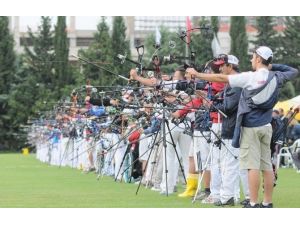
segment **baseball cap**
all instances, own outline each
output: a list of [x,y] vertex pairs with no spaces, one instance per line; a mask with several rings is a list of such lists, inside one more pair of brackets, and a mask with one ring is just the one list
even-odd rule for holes
[[256,53],[257,54],[263,58],[263,59],[267,60],[271,57],[273,57],[273,53],[271,49],[269,47],[263,46],[258,47],[255,51]]
[[231,64],[235,65],[239,65],[239,61],[236,56],[232,55],[228,55],[228,63]]
[[220,54],[214,62],[215,65],[223,65],[224,63],[229,64],[238,65],[239,63],[239,61],[236,56],[232,55]]

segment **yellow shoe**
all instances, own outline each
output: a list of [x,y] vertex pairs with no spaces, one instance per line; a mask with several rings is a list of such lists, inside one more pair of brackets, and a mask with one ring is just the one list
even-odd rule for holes
[[198,183],[198,175],[196,174],[189,174],[187,180],[186,190],[182,193],[177,196],[180,197],[193,197],[195,194],[197,189]]

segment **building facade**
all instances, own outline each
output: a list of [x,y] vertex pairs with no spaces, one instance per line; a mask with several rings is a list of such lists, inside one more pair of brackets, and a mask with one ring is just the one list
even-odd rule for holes
[[[157,27],[163,26],[174,32],[178,31],[178,29],[182,30],[186,29],[186,16],[129,16],[124,17],[127,28],[126,35],[130,41],[130,45],[133,58],[137,55],[134,47],[143,44],[146,37],[155,31]],[[78,49],[86,49],[93,40],[94,33],[96,32],[96,26],[100,21],[101,17],[79,17],[71,16],[67,18],[67,28],[70,48],[69,52],[70,56],[70,60],[77,60],[71,55],[77,55]],[[23,52],[24,44],[30,42],[27,32],[22,23],[26,18],[22,17],[10,17],[10,28],[14,36],[15,42],[15,48],[18,53]],[[220,16],[219,18],[220,26],[218,34],[218,40],[219,38],[221,48],[224,53],[228,53],[230,50],[230,38],[229,34],[230,26],[230,17],[226,16]],[[246,29],[249,40],[253,40],[257,33],[255,26],[256,21],[254,16],[250,17],[246,17],[247,23]],[[283,17],[276,17],[277,20],[275,29],[282,31],[284,28]],[[195,25],[196,27],[201,18],[200,16],[190,17],[194,27]],[[87,20],[90,19],[89,25],[80,25],[80,20]],[[107,22],[109,27],[112,28],[112,17],[107,17]],[[52,21],[56,21],[54,17]],[[37,24],[39,19],[37,17]],[[210,20],[210,17],[206,18]],[[249,48],[251,48],[250,44]]]

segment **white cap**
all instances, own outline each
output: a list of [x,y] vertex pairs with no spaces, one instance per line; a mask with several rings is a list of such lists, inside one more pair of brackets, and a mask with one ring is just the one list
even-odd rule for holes
[[228,62],[229,64],[238,65],[239,63],[239,61],[236,56],[232,55],[228,55]]
[[214,60],[214,64],[218,66],[225,64],[223,63],[237,65],[239,64],[239,61],[236,56],[233,55],[221,54]]
[[271,57],[273,57],[273,53],[272,50],[268,47],[264,46],[260,46],[255,52],[264,59],[267,60]]

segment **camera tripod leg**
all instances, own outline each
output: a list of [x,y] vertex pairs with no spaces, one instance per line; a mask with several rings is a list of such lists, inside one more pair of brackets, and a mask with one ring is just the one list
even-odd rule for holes
[[206,171],[207,171],[208,163],[210,159],[211,161],[212,152],[213,148],[210,148],[210,150],[207,158],[203,169],[202,168],[202,173],[199,173],[199,175],[198,180],[199,180],[196,192],[194,197],[192,201],[192,203],[195,203],[196,202],[196,198],[199,192],[200,190],[201,192],[201,184]]
[[[125,160],[127,154],[129,153],[130,149],[130,145],[127,145],[127,147],[123,156],[122,159],[118,172],[115,178],[115,181],[117,181],[119,175]],[[121,182],[122,180],[122,175],[121,177]]]
[[70,137],[66,144],[65,150],[61,159],[59,166],[60,169],[62,164],[62,163],[64,159],[66,159],[68,151],[70,147],[70,144],[72,144],[71,141],[72,143],[72,138]]
[[179,163],[180,168],[184,178],[185,184],[187,183],[184,171],[184,169],[180,161],[177,149],[176,150],[176,146],[172,135],[171,132],[168,121],[166,122],[168,130],[168,131],[170,135],[170,137],[172,141],[172,143],[176,156]]
[[219,147],[221,151],[221,146],[223,145],[228,152],[230,152],[231,155],[236,159],[238,159],[238,156],[233,153],[227,146],[226,144],[213,129],[210,128],[210,132],[214,134],[214,135],[217,140],[218,143],[219,141]]
[[101,145],[101,149],[97,151],[97,153],[96,158],[98,167],[97,176],[97,180],[99,180],[102,175],[103,171],[101,170],[103,170],[104,162],[104,151]]
[[155,154],[152,159],[149,160],[152,160],[151,164],[151,168],[150,177],[149,181],[146,182],[146,188],[150,187],[149,186],[149,182],[155,183],[151,180],[153,179],[154,169],[157,169],[158,164],[157,164],[159,161],[158,156],[159,158],[160,147],[159,149],[160,145],[160,142],[162,141],[157,141],[159,142],[155,143]]
[[167,126],[168,132],[168,133],[170,136],[172,143],[170,143],[173,147],[176,154],[177,159],[181,169],[185,182],[186,184],[186,178],[184,172],[184,170],[180,161],[174,140],[171,133],[171,129],[170,128],[167,120],[165,114],[165,108],[163,108],[163,116],[161,125],[162,127],[163,146],[164,156],[164,165],[165,175],[166,195],[167,197],[169,193],[168,190],[168,178],[167,155],[167,151],[166,128]]
[[[150,148],[146,151],[140,156],[136,159],[127,167],[126,167],[122,173],[122,177],[123,175],[131,166],[131,165],[135,164],[138,160],[150,150]],[[142,138],[142,139],[150,137],[151,136],[149,136]],[[141,140],[140,138],[139,141]]]
[[[165,125],[166,121],[165,114],[165,110],[163,110],[162,128],[163,144],[164,155],[165,167],[165,174],[166,190],[166,196],[168,196],[168,178],[167,180],[168,176],[167,161],[167,147],[166,134]],[[171,136],[171,133],[170,134]]]
[[[153,151],[154,147],[156,143],[156,140],[158,136],[159,132],[157,132],[153,141],[153,143],[150,149],[151,149],[149,153],[148,159],[147,159],[145,167],[143,171],[142,172],[142,176],[139,183],[136,193],[136,195],[137,195],[141,185],[143,178],[145,175],[146,170],[148,166],[149,160]],[[143,154],[146,154],[147,150],[146,152]],[[148,150],[149,152],[149,149]]]

